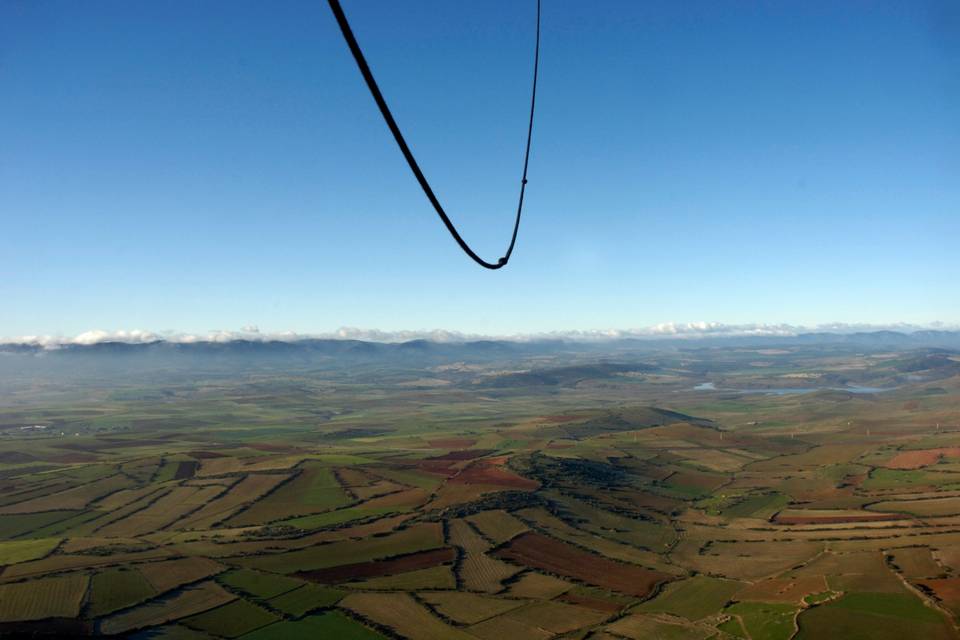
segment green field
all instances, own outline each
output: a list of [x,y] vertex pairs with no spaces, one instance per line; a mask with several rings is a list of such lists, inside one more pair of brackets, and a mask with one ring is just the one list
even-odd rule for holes
[[249,568],[286,574],[347,564],[363,562],[440,547],[442,543],[439,529],[436,525],[425,523],[384,536],[371,538],[360,542],[348,540],[291,552],[252,558],[237,558],[236,563]]
[[260,598],[268,599],[293,590],[303,586],[303,582],[275,574],[242,569],[237,569],[220,575],[216,578],[220,583],[230,588],[241,591],[248,595]]
[[910,637],[938,639],[956,637],[945,616],[926,606],[911,594],[853,593],[806,611],[799,618],[800,638],[807,639],[822,637],[825,632],[856,640],[871,638],[889,639]]
[[751,640],[788,640],[794,635],[795,627],[794,620],[797,613],[797,607],[790,605],[781,605],[765,603],[741,602],[727,607],[725,613],[738,618]]
[[744,518],[751,517],[768,518],[775,512],[789,503],[789,497],[779,494],[766,494],[768,495],[750,496],[736,502],[730,506],[723,509],[722,514],[728,518]]
[[94,617],[98,617],[142,602],[156,595],[156,591],[153,587],[136,568],[118,567],[97,572],[91,579],[88,614]]
[[301,620],[288,622],[280,622],[242,636],[242,640],[313,640],[319,638],[335,638],[339,640],[383,640],[384,636],[368,628],[339,612],[331,612],[319,615],[306,617]]
[[743,587],[742,583],[703,576],[697,576],[692,578],[669,585],[657,598],[640,606],[637,610],[649,612],[666,612],[695,621],[721,611],[729,600]]
[[27,538],[43,537],[39,532],[50,525],[67,520],[74,516],[89,516],[84,512],[66,510],[12,515],[0,515],[0,538],[9,539],[22,537]]
[[181,623],[188,627],[196,630],[214,633],[219,636],[234,638],[241,636],[278,621],[278,617],[266,610],[242,599],[238,599],[213,610],[183,619]]
[[332,606],[344,596],[344,592],[339,590],[324,587],[312,584],[308,584],[268,600],[268,604],[271,609],[278,610],[288,615],[298,617],[316,609],[326,608]]
[[60,543],[61,539],[36,539],[34,540],[24,540],[0,542],[0,565],[14,564],[44,557],[54,550]]

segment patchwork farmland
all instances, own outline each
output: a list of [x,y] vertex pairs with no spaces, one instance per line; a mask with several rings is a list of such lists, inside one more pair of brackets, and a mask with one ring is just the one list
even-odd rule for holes
[[[534,638],[744,638],[750,640],[839,637],[960,638],[960,356],[916,351],[737,348],[485,357],[472,363],[435,361],[193,374],[90,375],[84,395],[72,393],[62,380],[10,375],[0,399],[0,630],[2,637],[121,636],[148,638],[408,638],[412,640]],[[829,380],[800,393],[797,380]]]

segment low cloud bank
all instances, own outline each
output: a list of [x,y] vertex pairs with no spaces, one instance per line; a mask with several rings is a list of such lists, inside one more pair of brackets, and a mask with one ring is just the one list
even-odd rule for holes
[[311,333],[283,332],[262,332],[257,326],[246,326],[237,331],[229,330],[215,330],[203,333],[159,332],[140,330],[90,330],[72,337],[49,335],[40,335],[0,338],[0,344],[11,344],[35,346],[51,349],[72,345],[90,345],[108,342],[136,344],[164,341],[177,343],[224,342],[240,340],[292,342],[305,339],[347,339],[377,342],[402,342],[421,339],[439,342],[460,342],[480,340],[507,340],[512,341],[561,340],[579,342],[598,342],[622,339],[662,339],[667,338],[690,339],[713,337],[785,337],[814,332],[843,334],[887,330],[909,333],[921,330],[956,330],[960,327],[936,323],[921,325],[902,323],[885,325],[833,323],[811,326],[784,324],[730,324],[715,322],[693,322],[689,323],[665,323],[642,328],[626,329],[580,330],[504,335],[487,335],[444,330],[411,330],[391,331],[345,327],[332,332]]

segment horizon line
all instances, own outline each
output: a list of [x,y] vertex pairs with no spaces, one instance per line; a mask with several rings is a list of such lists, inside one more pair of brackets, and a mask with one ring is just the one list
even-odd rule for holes
[[890,331],[907,334],[925,331],[960,331],[960,326],[939,322],[925,324],[903,323],[829,323],[813,325],[752,323],[736,324],[713,322],[689,322],[685,323],[666,323],[630,329],[561,330],[500,335],[464,332],[444,329],[422,330],[386,330],[343,327],[334,331],[301,333],[293,331],[265,332],[254,326],[245,326],[238,330],[216,330],[194,333],[171,331],[119,330],[110,331],[95,329],[71,336],[55,335],[28,335],[10,338],[0,338],[0,345],[11,345],[53,348],[68,346],[87,346],[104,343],[144,344],[163,342],[184,344],[201,343],[223,343],[242,340],[261,342],[297,342],[307,340],[354,340],[382,343],[400,343],[421,340],[442,343],[459,343],[485,341],[528,342],[559,340],[573,342],[608,342],[627,339],[647,340],[752,337],[794,337],[808,333],[849,334]]

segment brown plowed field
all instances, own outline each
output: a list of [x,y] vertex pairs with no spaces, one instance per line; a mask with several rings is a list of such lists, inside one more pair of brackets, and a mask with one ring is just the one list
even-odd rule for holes
[[427,459],[417,463],[416,468],[423,472],[445,476],[449,478],[455,475],[458,470],[458,466],[464,461],[444,459],[446,460]]
[[96,461],[99,458],[95,455],[87,453],[74,453],[48,457],[49,461],[54,462],[67,464],[78,463],[83,463]]
[[376,577],[397,574],[431,567],[454,561],[456,554],[455,550],[451,548],[443,548],[414,553],[400,557],[384,560],[343,565],[323,569],[299,572],[294,575],[298,577],[315,582],[329,584],[339,583],[351,580]]
[[199,451],[188,451],[186,455],[199,459],[205,459],[220,458],[225,457],[225,455],[217,452],[209,451],[197,450]]
[[533,491],[539,487],[539,483],[535,481],[518,475],[509,470],[504,468],[502,458],[477,461],[466,468],[449,481],[455,484],[467,484],[501,486],[516,489]]
[[933,592],[938,600],[940,601],[955,614],[960,614],[960,578],[946,578],[940,579],[923,580],[917,584]]
[[870,514],[834,516],[810,516],[806,517],[796,516],[775,516],[774,521],[779,524],[792,525],[839,524],[892,521],[912,518],[909,514],[893,513],[885,514],[879,513],[874,515]]
[[498,557],[530,567],[580,580],[586,583],[637,597],[647,597],[658,584],[670,579],[667,574],[637,566],[618,562],[583,551],[576,547],[533,532],[527,532],[516,537],[505,547],[495,553]]
[[898,469],[917,469],[937,463],[943,457],[949,457],[953,458],[960,457],[960,447],[946,447],[942,448],[927,449],[901,452],[889,460],[885,466],[889,468]]

